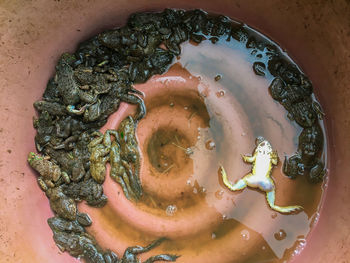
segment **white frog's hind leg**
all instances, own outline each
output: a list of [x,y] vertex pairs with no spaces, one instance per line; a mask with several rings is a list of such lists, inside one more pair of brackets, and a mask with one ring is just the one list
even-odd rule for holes
[[301,206],[289,206],[281,207],[274,204],[275,202],[275,190],[270,190],[272,191],[266,192],[266,198],[269,205],[272,209],[281,213],[289,213],[299,211],[303,209],[303,207]]
[[240,180],[233,185],[232,185],[230,181],[228,180],[227,175],[223,167],[221,165],[221,173],[224,185],[230,189],[232,191],[242,190],[243,189],[247,187],[247,183],[245,179],[245,178],[240,179]]

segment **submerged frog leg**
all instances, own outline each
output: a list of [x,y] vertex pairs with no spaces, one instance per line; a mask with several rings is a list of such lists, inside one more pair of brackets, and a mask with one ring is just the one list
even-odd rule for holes
[[129,177],[128,176],[126,172],[125,171],[122,175],[122,177],[118,177],[125,183],[126,187],[126,189],[131,196],[131,198],[136,199],[136,195],[130,185]]
[[111,174],[112,179],[114,180],[118,183],[119,183],[122,188],[123,191],[125,195],[128,200],[131,200],[131,198],[129,194],[128,184],[124,182],[124,181],[121,177],[117,176],[113,177]]
[[156,240],[152,242],[152,243],[145,247],[137,246],[127,248],[127,250],[126,251],[130,253],[135,255],[138,254],[144,253],[149,251],[154,248],[160,245],[166,238],[160,238]]
[[148,259],[143,263],[152,263],[158,261],[169,261],[173,262],[176,261],[177,258],[181,256],[173,255],[166,254],[162,254],[160,255],[153,256]]
[[248,174],[233,185],[232,184],[229,180],[228,181],[227,175],[223,167],[221,165],[221,173],[223,181],[223,182],[227,188],[228,187],[231,191],[236,191],[241,190],[247,187],[247,183],[245,177],[250,175],[252,174]]
[[[159,246],[166,238],[161,238],[157,240],[156,240],[147,246],[145,247],[139,246],[129,247],[126,249],[121,262],[139,262],[141,261],[137,260],[136,255],[147,252],[154,248],[155,247]],[[165,254],[160,254],[162,255],[157,255],[149,258],[148,260],[144,261],[144,263],[151,263],[157,261],[176,261],[176,260],[179,256],[175,255]]]
[[128,177],[126,172],[124,168],[122,174],[123,175],[117,175],[117,170],[112,168],[110,174],[111,178],[116,182],[120,184],[125,195],[128,200],[135,199],[136,199],[135,193],[133,191],[130,185],[129,177]]
[[137,198],[138,199],[141,197],[142,193],[142,189],[141,184],[138,177],[133,173],[131,167],[128,162],[127,162],[124,160],[122,160],[122,163],[125,168],[126,172],[128,175],[130,183],[131,188],[132,186],[133,192]]
[[295,205],[297,206],[288,206],[282,207],[275,205],[275,191],[274,189],[266,193],[266,198],[269,205],[272,209],[281,213],[289,213],[299,211],[303,209],[303,207],[301,206]]

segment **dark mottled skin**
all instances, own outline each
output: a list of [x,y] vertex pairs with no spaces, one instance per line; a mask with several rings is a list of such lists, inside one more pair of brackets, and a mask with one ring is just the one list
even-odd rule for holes
[[56,76],[57,88],[59,93],[62,98],[64,104],[67,105],[73,105],[79,102],[80,101],[79,94],[79,87],[74,78],[74,73],[73,69],[69,63],[68,60],[73,56],[65,52],[61,57],[56,67],[57,73],[56,71]]
[[141,195],[142,191],[140,179],[139,175],[141,158],[140,156],[136,134],[136,125],[132,117],[129,116],[121,122],[118,129],[120,147],[121,151],[121,158],[126,161],[133,166],[133,173],[136,181],[133,188],[136,190],[137,195]]
[[299,151],[301,152],[301,156],[306,166],[311,166],[315,164],[315,158],[319,157],[319,156],[322,151],[324,139],[323,137],[323,133],[319,125],[314,125],[314,126],[307,128],[303,129],[299,137]]
[[28,156],[28,162],[32,168],[36,170],[39,173],[38,182],[43,191],[48,191],[46,190],[50,187],[52,188],[64,182],[66,183],[70,183],[70,181],[69,177],[66,173],[62,173],[60,167],[54,163],[50,161],[49,161],[47,156],[45,157],[35,153],[31,152]]
[[80,225],[80,223],[76,220],[72,221],[64,219],[60,217],[53,217],[48,219],[48,223],[50,227],[53,231],[64,231],[77,233],[81,233],[85,232],[84,227]]
[[311,183],[317,183],[322,181],[326,173],[326,172],[325,168],[324,163],[319,160],[318,161],[312,168],[311,168],[307,178]]
[[304,165],[301,156],[298,154],[296,154],[288,158],[286,156],[283,165],[283,171],[289,178],[294,179],[298,176],[296,175],[303,175],[304,173]]
[[306,173],[307,178],[309,182],[313,183],[317,183],[323,180],[323,178],[326,173],[324,163],[319,159],[322,152],[324,140],[322,130],[318,124],[317,124],[307,128],[304,128],[299,137],[298,149],[298,153],[288,158],[286,157],[285,161],[283,165],[283,172],[293,180],[298,175],[306,174],[303,172],[308,169],[308,173]]
[[55,150],[50,147],[45,148],[45,153],[51,157],[53,159],[61,166],[61,170],[67,173],[72,181],[78,181],[82,179],[84,177],[85,173],[84,165],[81,160],[74,158],[75,157],[71,153],[64,150]]
[[36,101],[34,104],[34,108],[38,111],[40,112],[45,111],[52,115],[61,116],[63,116],[67,114],[67,112],[65,106],[57,102],[40,101]]
[[60,217],[69,220],[75,220],[76,218],[77,213],[77,209],[75,201],[71,198],[64,194],[62,190],[62,186],[57,186],[59,187],[50,188],[46,191],[46,195],[47,195],[50,201],[50,205],[52,210]]
[[103,187],[94,180],[91,178],[86,180],[75,183],[73,182],[68,185],[64,185],[63,188],[63,192],[68,196],[72,198],[77,201],[86,200],[87,204],[91,206],[97,207],[101,207],[105,205],[107,201],[107,197],[103,194]]

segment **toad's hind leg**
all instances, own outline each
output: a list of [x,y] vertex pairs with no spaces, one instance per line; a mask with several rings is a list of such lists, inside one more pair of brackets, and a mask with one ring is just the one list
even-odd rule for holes
[[227,175],[223,167],[221,165],[221,173],[224,185],[230,189],[232,191],[236,191],[241,190],[247,187],[247,183],[245,178],[247,175],[241,179],[233,185],[232,185],[230,181],[228,180]]
[[266,198],[269,205],[272,209],[281,213],[287,213],[296,212],[301,210],[304,208],[301,206],[289,206],[281,207],[274,204],[275,202],[275,190],[271,190],[271,191],[266,192]]
[[125,181],[120,176],[111,177],[114,179],[112,180],[114,180],[121,186],[124,193],[124,194],[128,200],[132,200],[130,199],[135,198],[130,194],[132,193],[129,188],[127,183],[125,183]]

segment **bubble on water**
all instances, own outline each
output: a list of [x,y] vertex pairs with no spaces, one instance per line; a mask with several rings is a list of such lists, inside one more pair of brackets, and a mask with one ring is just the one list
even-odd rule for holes
[[207,189],[206,191],[206,188],[202,187],[202,192],[205,193],[206,193]]
[[275,212],[271,214],[271,218],[275,219],[277,216],[277,212],[276,214]]
[[245,229],[240,232],[242,233],[240,233],[243,240],[249,240],[250,236],[250,234],[248,230]]
[[187,185],[191,185],[191,180],[189,178],[186,182]]
[[208,140],[205,145],[206,149],[211,150],[213,150],[215,147],[215,142],[212,140]]
[[223,214],[222,217],[223,220],[226,220],[227,219],[227,215]]
[[215,192],[215,197],[220,200],[222,199],[224,192],[223,190],[219,190]]
[[224,96],[225,95],[225,91],[223,90],[219,90],[221,91],[216,92],[216,96],[219,98]]
[[185,153],[188,155],[192,155],[194,153],[192,148],[190,147],[189,147],[185,149]]
[[166,209],[166,213],[168,216],[172,216],[176,213],[177,209],[176,205],[169,205]]
[[215,239],[216,238],[216,234],[214,233],[212,233],[211,236],[212,239]]
[[311,226],[315,225],[318,221],[320,216],[320,214],[321,213],[317,212],[312,216],[311,225]]
[[304,248],[305,248],[306,244],[306,239],[304,238],[298,238],[297,241],[297,245],[293,253],[292,254],[293,257],[299,255]]
[[287,234],[286,233],[283,229],[280,229],[279,231],[274,234],[275,239],[279,241],[280,241],[286,238]]
[[216,81],[217,81],[221,80],[222,76],[221,74],[217,74],[214,79]]

